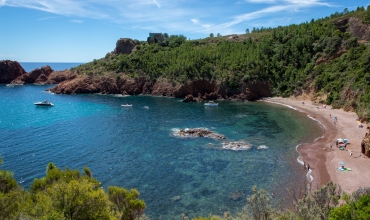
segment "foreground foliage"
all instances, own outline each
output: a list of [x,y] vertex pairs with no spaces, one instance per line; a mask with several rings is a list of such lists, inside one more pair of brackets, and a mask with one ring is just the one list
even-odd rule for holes
[[241,89],[243,84],[258,81],[269,82],[274,95],[288,96],[293,95],[299,95],[303,92],[311,92],[317,96],[319,102],[330,104],[337,108],[343,107],[347,110],[355,110],[361,118],[370,119],[370,46],[360,42],[344,28],[335,23],[345,18],[354,17],[361,19],[364,24],[369,24],[370,8],[359,7],[354,11],[345,10],[327,17],[300,24],[274,28],[255,28],[248,34],[236,36],[214,37],[198,40],[186,40],[186,37],[173,35],[160,42],[152,44],[137,41],[136,51],[131,54],[124,54],[116,55],[108,53],[106,57],[72,69],[80,74],[95,76],[107,74],[113,74],[119,77],[124,73],[133,77],[145,77],[154,80],[163,77],[179,83],[200,79],[213,80],[226,87],[236,90]]
[[139,192],[135,189],[128,190],[115,186],[110,186],[107,193],[105,192],[98,181],[92,177],[91,171],[85,166],[83,174],[76,170],[72,170],[68,169],[62,170],[56,167],[53,163],[49,163],[46,170],[46,176],[40,179],[35,179],[31,185],[29,192],[21,189],[17,184],[11,172],[0,170],[0,219],[114,219],[131,220],[139,218],[142,215],[146,205],[143,201],[139,199]]
[[[0,220],[5,219],[114,219],[129,220],[140,219],[146,207],[144,201],[139,199],[139,192],[135,189],[129,190],[115,186],[109,186],[107,194],[103,189],[98,181],[92,177],[91,171],[85,166],[83,174],[76,170],[67,169],[63,170],[56,167],[53,163],[49,163],[46,170],[46,176],[33,182],[28,192],[18,186],[11,172],[0,170]],[[234,216],[227,212],[222,216],[209,215],[208,217],[197,217],[193,220],[268,220],[272,219],[287,220],[299,220],[303,219],[312,220],[370,219],[370,188],[360,189],[350,195],[343,193],[339,187],[331,182],[310,194],[307,190],[304,194],[293,195],[293,208],[285,210],[274,209],[267,193],[262,189],[258,190],[255,185],[252,189],[253,194],[247,197],[247,204],[243,211]],[[181,214],[182,220],[190,220],[186,215]]]
[[[272,208],[270,201],[265,191],[261,189],[259,191],[254,185],[253,190],[253,194],[247,198],[247,203],[248,203],[243,212],[234,217],[229,213],[225,213],[223,217],[211,215],[207,217],[198,217],[193,220],[272,220],[274,219],[283,220],[349,220],[370,219],[370,188],[356,190],[351,196],[344,193],[334,184],[330,182],[319,189],[311,193],[306,192],[301,199],[293,199],[293,208],[286,210],[277,210]],[[185,214],[182,219],[186,219]]]

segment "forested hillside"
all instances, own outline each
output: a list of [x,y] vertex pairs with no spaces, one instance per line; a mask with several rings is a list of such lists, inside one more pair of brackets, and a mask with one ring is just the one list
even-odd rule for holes
[[165,34],[163,39],[153,44],[136,41],[135,50],[129,54],[121,54],[109,53],[103,58],[71,69],[81,75],[98,76],[110,74],[114,74],[118,76],[128,75],[134,78],[143,77],[155,81],[160,78],[165,78],[177,83],[184,83],[196,80],[205,80],[215,82],[221,86],[240,91],[246,83],[263,82],[268,84],[273,96],[297,96],[306,94],[317,102],[330,104],[335,108],[342,108],[356,111],[362,119],[370,119],[370,47],[368,43],[370,39],[370,8],[359,7],[354,11],[345,10],[327,17],[300,24],[274,28],[254,28],[250,33],[242,35],[222,36],[196,40],[188,40],[183,36],[169,36]]

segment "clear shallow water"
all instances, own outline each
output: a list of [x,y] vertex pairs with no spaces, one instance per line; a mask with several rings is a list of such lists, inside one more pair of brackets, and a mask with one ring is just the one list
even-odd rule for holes
[[[290,196],[287,190],[302,183],[305,177],[304,169],[295,161],[298,155],[295,148],[299,143],[311,141],[321,135],[322,131],[317,123],[300,113],[286,107],[257,102],[242,102],[219,101],[219,106],[215,108],[206,107],[201,103],[183,103],[178,99],[142,96],[78,95],[55,95],[44,91],[48,86],[36,86],[32,85],[9,87],[0,84],[0,152],[5,160],[0,169],[8,169],[13,171],[18,182],[26,188],[30,185],[34,178],[39,178],[45,175],[45,166],[51,161],[61,168],[69,167],[82,170],[87,165],[105,188],[110,185],[116,185],[127,188],[137,188],[147,205],[146,214],[153,219],[181,219],[181,213],[194,217],[211,213],[220,215],[225,211],[238,212],[246,203],[246,197],[251,194],[251,186],[256,185],[276,194],[276,201]],[[175,129],[206,127],[227,137],[227,141],[242,141],[252,144],[252,149],[244,151],[232,151],[220,149],[223,141],[204,138],[181,138],[173,135]],[[34,107],[33,102],[46,99],[54,103],[53,107]],[[229,198],[234,192],[239,192],[243,195],[236,201]],[[258,145],[266,145],[268,149],[256,150]],[[132,103],[133,107],[121,107],[120,104]]]
[[26,72],[29,72],[37,68],[41,68],[43,66],[48,65],[55,71],[59,71],[72,68],[84,63],[67,63],[49,62],[20,62],[21,66],[25,69]]

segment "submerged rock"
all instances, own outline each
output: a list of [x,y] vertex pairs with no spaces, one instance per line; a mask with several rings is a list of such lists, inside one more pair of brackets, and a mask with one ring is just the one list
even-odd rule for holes
[[243,197],[243,193],[238,191],[236,191],[234,192],[228,197],[234,201],[237,201],[242,199]]
[[252,148],[252,145],[251,145],[247,143],[241,142],[226,142],[222,143],[223,146],[222,147],[223,149],[232,150],[248,150]]
[[184,137],[205,137],[219,139],[226,139],[225,136],[218,134],[214,132],[210,131],[206,129],[199,128],[195,128],[193,129],[180,129],[182,130],[178,131],[178,135]]
[[178,202],[177,201],[181,200],[181,196],[175,196],[170,199],[174,202]]
[[264,145],[260,145],[256,148],[259,150],[264,149],[268,149],[268,147]]

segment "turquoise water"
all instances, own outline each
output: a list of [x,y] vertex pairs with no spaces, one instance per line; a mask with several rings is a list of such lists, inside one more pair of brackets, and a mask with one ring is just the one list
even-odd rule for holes
[[67,63],[49,62],[20,62],[21,65],[26,72],[29,72],[37,68],[42,68],[40,67],[48,65],[55,71],[59,71],[72,68],[84,63]]
[[[33,85],[9,87],[0,84],[0,152],[4,160],[1,169],[8,169],[13,171],[18,182],[26,188],[30,185],[34,178],[39,178],[45,175],[45,166],[52,160],[58,167],[82,170],[87,165],[105,188],[110,185],[116,185],[127,188],[137,188],[147,205],[146,214],[153,219],[181,219],[181,212],[191,217],[206,216],[210,213],[222,215],[223,211],[239,212],[246,204],[246,199],[254,185],[275,193],[275,203],[289,197],[288,190],[301,185],[305,178],[304,169],[295,161],[298,156],[296,149],[297,144],[310,141],[322,135],[322,131],[318,124],[301,113],[286,107],[259,102],[245,102],[219,101],[219,107],[204,107],[203,103],[182,103],[180,99],[144,96],[84,95],[56,95],[44,91],[48,86],[37,86]],[[252,149],[241,151],[222,150],[221,145],[226,140],[215,140],[207,138],[183,138],[175,136],[174,131],[185,128],[201,128],[209,129],[227,137],[227,141],[241,141],[252,144]],[[46,99],[54,103],[54,107],[39,107],[32,104]],[[242,196],[234,202],[229,196],[238,191]],[[268,149],[258,150],[258,145],[266,145]],[[134,105],[131,107],[120,107],[126,103]]]

